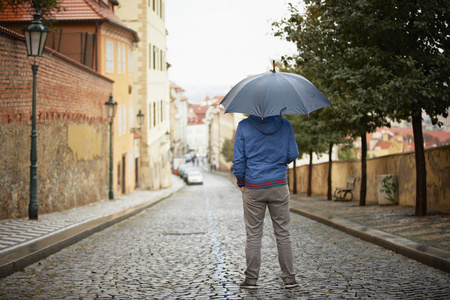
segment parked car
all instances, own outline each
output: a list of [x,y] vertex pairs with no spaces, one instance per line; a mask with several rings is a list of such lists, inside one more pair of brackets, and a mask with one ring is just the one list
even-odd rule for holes
[[185,171],[187,167],[187,165],[185,164],[181,165],[178,167],[178,173],[177,173],[181,178],[182,176]]
[[182,169],[182,174],[181,172],[180,176],[186,183],[187,177],[187,173],[190,171],[194,170],[194,167],[192,166],[187,166]]
[[203,174],[198,170],[189,170],[187,173],[186,179],[186,183],[189,185],[194,184],[203,184]]

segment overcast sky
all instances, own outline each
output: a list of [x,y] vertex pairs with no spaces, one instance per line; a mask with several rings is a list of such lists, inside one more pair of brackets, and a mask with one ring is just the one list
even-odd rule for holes
[[284,16],[288,16],[288,2],[296,3],[298,1],[270,0],[166,0],[166,27],[168,31],[167,44],[167,59],[171,66],[169,70],[169,79],[183,88],[190,102],[197,102],[202,100],[207,96],[224,96],[231,87],[247,76],[266,72],[272,68],[272,59],[278,60],[282,55],[288,55],[295,52],[295,45],[273,36],[271,22],[280,20]]

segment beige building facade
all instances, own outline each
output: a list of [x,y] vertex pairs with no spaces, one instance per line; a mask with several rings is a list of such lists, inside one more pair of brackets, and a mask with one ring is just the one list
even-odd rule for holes
[[165,0],[130,0],[125,2],[120,2],[115,11],[116,15],[129,27],[137,32],[140,40],[133,52],[134,70],[133,87],[132,85],[134,107],[137,113],[140,109],[144,116],[144,121],[141,127],[137,132],[141,138],[137,145],[140,155],[139,160],[135,162],[139,188],[153,190],[167,187],[171,185],[170,168],[168,157],[169,112],[167,111],[168,103],[168,81],[166,55],[167,50],[166,45],[165,10]]
[[244,114],[238,113],[225,113],[224,107],[219,104],[223,97],[214,97],[215,102],[211,105],[206,114],[206,118],[208,126],[209,143],[208,146],[208,162],[217,170],[226,171],[230,171],[232,165],[232,161],[226,159],[222,152],[223,146],[226,140],[229,140],[233,146],[234,144],[234,139],[237,127],[240,121],[245,118]]

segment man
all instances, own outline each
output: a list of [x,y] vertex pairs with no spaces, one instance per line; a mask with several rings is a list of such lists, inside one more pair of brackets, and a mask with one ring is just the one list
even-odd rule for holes
[[287,184],[287,165],[293,161],[299,154],[292,126],[290,122],[280,116],[274,116],[263,118],[251,115],[246,119],[242,120],[238,126],[235,137],[233,159],[233,173],[242,192],[244,211],[244,218],[246,229],[246,256],[247,268],[245,272],[245,280],[239,285],[244,288],[256,288],[261,262],[261,242],[266,208],[269,209],[277,242],[278,257],[285,289],[298,286],[294,273],[293,260],[289,229],[290,223],[289,198],[289,190]]

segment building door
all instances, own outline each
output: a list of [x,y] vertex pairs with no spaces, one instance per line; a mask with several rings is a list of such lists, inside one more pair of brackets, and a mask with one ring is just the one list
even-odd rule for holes
[[138,187],[139,185],[139,158],[136,158],[135,161],[135,187]]
[[122,193],[125,194],[126,192],[126,154],[123,154],[122,159]]

